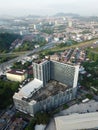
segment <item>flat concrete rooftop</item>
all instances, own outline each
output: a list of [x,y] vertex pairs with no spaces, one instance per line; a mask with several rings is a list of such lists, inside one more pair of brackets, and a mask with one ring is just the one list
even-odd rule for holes
[[98,130],[98,112],[92,112],[94,113],[89,113],[81,114],[75,113],[71,115],[66,116],[62,116],[58,117],[55,118],[56,130],[81,130],[85,129],[83,130],[88,129],[89,130],[94,128]]
[[35,100],[36,101],[40,101],[45,99],[49,97],[50,96],[56,95],[57,94],[61,92],[59,91],[64,92],[67,88],[68,90],[68,86],[59,82],[55,81],[51,80],[53,81],[49,81],[49,83],[47,83],[46,87],[44,87],[40,88],[37,92],[36,91],[28,101]]
[[13,70],[9,70],[6,72],[12,74],[17,75],[24,75],[26,72],[26,70],[19,70],[11,69]]
[[43,82],[35,78],[35,79],[28,83],[23,87],[22,87],[18,93],[15,93],[13,97],[16,98],[24,100],[28,100],[31,96],[32,98],[32,96],[35,91],[39,91],[37,90],[39,89],[43,86]]

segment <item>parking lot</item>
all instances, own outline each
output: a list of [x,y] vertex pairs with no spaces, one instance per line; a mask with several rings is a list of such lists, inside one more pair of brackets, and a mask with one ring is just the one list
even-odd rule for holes
[[96,100],[91,100],[91,101],[84,103],[77,104],[73,105],[69,108],[60,112],[61,113],[59,113],[54,116],[62,116],[71,114],[75,113],[79,113],[82,114],[80,113],[94,112],[98,111],[98,102],[94,101]]

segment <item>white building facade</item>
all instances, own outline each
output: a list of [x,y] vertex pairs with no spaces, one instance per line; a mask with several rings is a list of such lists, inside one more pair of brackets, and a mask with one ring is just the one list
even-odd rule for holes
[[[17,93],[14,94],[13,98],[16,109],[17,109],[21,111],[29,114],[33,116],[36,112],[41,111],[46,111],[51,110],[56,107],[60,106],[60,105],[65,103],[75,98],[77,90],[77,84],[78,78],[79,66],[75,66],[62,63],[55,61],[47,61],[47,60],[40,63],[35,63],[33,64],[34,70],[34,75],[35,79],[25,86]],[[68,87],[63,90],[58,90],[58,86],[54,86],[57,87],[57,92],[53,93],[52,91],[51,94],[44,89],[52,89],[50,85],[49,88],[47,88],[47,85],[49,81],[51,81],[53,80],[60,83],[65,85],[65,83]],[[39,95],[41,95],[41,99],[40,97]],[[55,87],[54,89],[56,89]]]

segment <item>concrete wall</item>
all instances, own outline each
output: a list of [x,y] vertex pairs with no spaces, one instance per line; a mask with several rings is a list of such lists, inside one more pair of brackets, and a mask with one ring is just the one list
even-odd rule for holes
[[36,112],[41,111],[45,111],[52,110],[52,109],[57,107],[75,98],[74,89],[75,88],[70,88],[72,89],[69,89],[63,92],[61,92],[53,96],[51,96],[47,98],[46,99],[39,102],[32,100],[31,102],[27,102],[23,100],[15,99],[14,100],[15,105],[16,109],[17,109],[23,112],[30,114],[32,117]]
[[43,81],[43,85],[45,86],[46,84],[50,79],[50,62],[48,61],[46,61],[39,64],[37,63],[33,63],[33,67],[34,77],[42,81]]
[[33,63],[33,65],[34,77],[42,81],[43,81],[43,85],[45,86],[47,82],[51,79],[51,80],[55,80],[67,85],[72,87],[76,87],[77,86],[78,74],[79,70],[79,66],[74,66],[62,63],[55,61],[45,61],[39,64],[37,63]]
[[7,79],[11,80],[12,81],[16,81],[21,82],[26,79],[28,75],[26,74],[28,73],[26,73],[22,75],[18,75],[9,73],[6,73]]
[[53,96],[51,96],[44,100],[37,103],[36,104],[36,112],[39,111],[43,111],[41,110],[45,111],[48,110],[52,110],[52,109],[57,107],[75,98],[75,96],[73,90],[74,89],[69,89],[64,92],[61,92]]
[[[18,110],[23,112],[26,113],[32,113],[30,109],[30,105],[29,107],[28,102],[25,101],[17,98],[18,99],[13,98],[14,102],[14,104],[17,110],[18,108]],[[33,112],[33,109],[32,110]]]
[[[73,87],[74,79],[75,71],[75,67],[73,66],[58,62],[54,61],[51,61],[51,68],[50,66],[51,74],[51,78],[52,80],[56,80],[60,82],[69,86]],[[76,81],[77,83],[77,80]]]

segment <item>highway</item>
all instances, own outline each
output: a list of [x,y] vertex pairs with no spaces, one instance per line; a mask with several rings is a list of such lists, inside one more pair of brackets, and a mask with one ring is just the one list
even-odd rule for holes
[[[17,62],[18,60],[22,60],[23,58],[29,55],[40,52],[40,51],[52,48],[56,45],[57,42],[53,42],[55,41],[51,42],[47,44],[46,45],[35,49],[26,53],[27,54],[22,54],[22,55],[18,57],[8,61],[1,64],[0,65],[0,74],[4,73],[6,69],[7,68],[13,65],[13,63]],[[11,53],[10,52],[10,54],[11,54]]]

